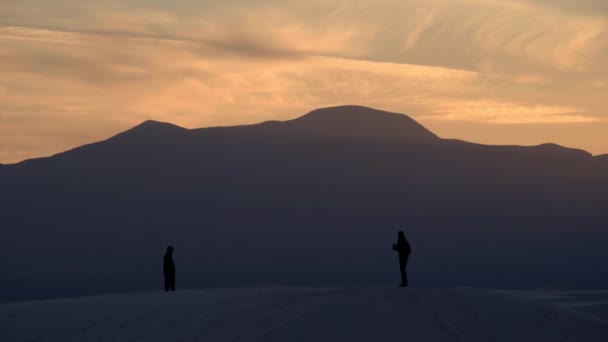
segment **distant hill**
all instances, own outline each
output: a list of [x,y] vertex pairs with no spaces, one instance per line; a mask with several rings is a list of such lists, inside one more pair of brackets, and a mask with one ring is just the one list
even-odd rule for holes
[[3,244],[0,254],[0,270],[12,280],[2,297],[70,295],[158,287],[161,258],[166,244],[174,244],[179,286],[234,286],[253,283],[280,283],[298,285],[347,285],[390,284],[397,282],[396,256],[390,248],[402,228],[412,243],[411,279],[417,286],[447,286],[534,287],[556,283],[577,287],[608,287],[605,262],[608,258],[608,209],[608,162],[605,156],[592,157],[589,153],[552,144],[533,146],[490,146],[440,138],[409,117],[358,106],[343,106],[316,110],[295,120],[243,126],[186,129],[167,123],[148,121],[102,142],[82,146],[53,156],[0,167],[0,197]]

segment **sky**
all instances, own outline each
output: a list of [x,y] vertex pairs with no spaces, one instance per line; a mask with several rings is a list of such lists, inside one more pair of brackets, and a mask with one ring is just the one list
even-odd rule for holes
[[490,144],[514,144],[531,145],[550,142],[586,150],[594,154],[608,153],[608,1],[604,0],[252,0],[126,0],[122,1],[56,0],[0,0],[0,163],[11,163],[52,154],[109,137],[148,119],[171,122],[187,128],[244,124],[295,118],[319,107],[354,104],[407,114],[440,136]]

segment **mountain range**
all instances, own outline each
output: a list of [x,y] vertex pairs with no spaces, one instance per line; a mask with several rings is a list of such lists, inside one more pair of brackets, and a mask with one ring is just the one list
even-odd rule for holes
[[16,164],[0,165],[0,222],[3,246],[0,250],[0,272],[4,281],[1,299],[38,298],[160,288],[162,277],[162,255],[167,244],[174,245],[178,287],[206,287],[275,284],[308,286],[398,284],[397,256],[391,249],[399,230],[404,230],[413,248],[409,269],[412,286],[473,286],[503,288],[554,285],[583,288],[608,287],[608,155],[594,156],[584,151],[551,144],[535,146],[492,146],[441,138],[407,116],[358,106],[322,108],[290,121],[271,121],[253,125],[190,129],[150,120],[106,140],[82,146],[50,157],[29,160]]

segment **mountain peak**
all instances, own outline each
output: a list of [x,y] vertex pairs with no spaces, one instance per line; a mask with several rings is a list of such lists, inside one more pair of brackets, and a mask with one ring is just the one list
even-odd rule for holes
[[141,123],[133,128],[132,130],[137,129],[155,130],[158,129],[176,129],[183,130],[184,128],[168,122],[165,122],[153,120],[146,120]]
[[545,143],[538,145],[529,147],[533,150],[542,152],[545,156],[566,156],[576,158],[589,158],[593,156],[589,152],[579,149],[565,147],[554,143]]
[[343,137],[367,139],[421,141],[433,141],[439,139],[436,135],[406,115],[384,111],[362,106],[352,105],[322,108],[314,110],[303,116],[285,123],[293,128],[310,135],[325,136],[337,138]]
[[117,139],[121,140],[130,139],[138,140],[145,139],[165,139],[176,135],[180,135],[188,129],[166,122],[151,120],[146,120],[138,125],[111,138],[112,140]]

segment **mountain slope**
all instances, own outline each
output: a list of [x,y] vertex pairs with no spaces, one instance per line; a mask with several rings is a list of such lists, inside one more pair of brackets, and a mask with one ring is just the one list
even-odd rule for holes
[[102,142],[87,145],[56,156],[0,167],[0,201],[4,248],[0,249],[0,269],[13,280],[0,297],[41,297],[156,288],[160,255],[168,243],[175,246],[181,285],[193,287],[275,282],[298,285],[391,284],[395,281],[395,256],[390,248],[398,229],[404,229],[414,249],[411,265],[413,283],[428,286],[471,285],[488,287],[524,287],[551,284],[586,287],[608,287],[608,279],[603,261],[608,258],[605,204],[608,200],[608,182],[603,164],[586,152],[550,145],[530,147],[482,145],[438,138],[405,116],[358,107],[339,107],[315,111],[301,118],[285,122],[269,122],[255,125],[186,130],[166,123],[148,122]]

